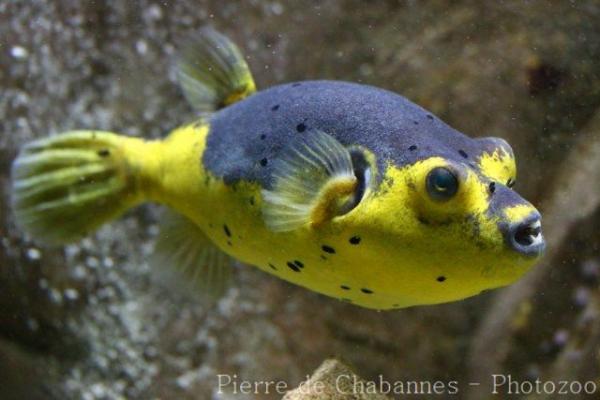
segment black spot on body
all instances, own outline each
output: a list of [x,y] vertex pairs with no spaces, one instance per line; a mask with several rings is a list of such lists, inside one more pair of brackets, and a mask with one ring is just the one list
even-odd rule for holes
[[413,124],[415,125],[419,125],[419,122],[415,120],[413,120]]
[[447,278],[444,276],[439,276],[438,278],[437,276],[437,280],[438,282],[442,282],[446,281]]
[[97,154],[101,157],[106,157],[110,155],[110,150],[108,149],[102,149],[97,152]]
[[345,285],[341,285],[340,288],[344,290],[350,290],[350,287],[349,287]]
[[463,150],[461,149],[457,152],[464,158],[468,158],[468,154]]
[[231,237],[231,232],[229,228],[225,223],[223,226],[223,229],[225,233],[228,236],[226,237]]
[[278,269],[271,263],[268,264],[268,265],[271,269],[276,270]]
[[303,123],[301,123],[296,126],[296,130],[300,133],[304,132],[306,129],[306,125]]
[[371,294],[374,292],[370,289],[366,288],[361,288],[361,292],[365,293],[366,294]]
[[496,187],[496,183],[494,182],[490,182],[489,186],[489,190],[492,195],[495,191]]
[[326,245],[323,245],[322,248],[323,251],[327,253],[334,254],[336,252],[334,248]]
[[429,120],[433,121],[434,119],[433,115],[429,114],[426,115],[426,116]]
[[287,266],[295,272],[300,272],[300,268],[293,263],[291,262],[287,262]]
[[272,106],[271,109],[273,111],[277,111],[280,107],[281,106],[277,104],[277,105]]
[[268,164],[268,160],[265,158],[264,158],[260,160],[260,164],[263,168],[264,167]]
[[357,245],[361,242],[361,238],[358,236],[354,236],[349,239],[349,243],[353,245]]
[[412,145],[408,148],[410,152],[411,151],[415,151],[417,148],[417,146],[416,145]]
[[294,260],[293,263],[295,265],[299,268],[304,268],[304,264],[301,262],[297,260]]
[[266,134],[261,134],[260,137],[261,140],[265,140],[267,136]]

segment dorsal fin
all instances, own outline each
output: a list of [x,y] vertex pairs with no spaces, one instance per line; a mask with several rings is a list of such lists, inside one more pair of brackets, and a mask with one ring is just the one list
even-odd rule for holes
[[191,105],[202,113],[207,114],[236,102],[252,94],[257,90],[249,68],[237,46],[225,36],[209,27],[205,27],[187,41],[182,47],[177,64],[177,72],[179,83],[187,100]]
[[305,225],[318,226],[330,220],[334,217],[350,211],[357,201],[358,181],[354,173],[351,154],[344,146],[331,136],[321,131],[313,131],[296,139],[273,165],[274,184],[271,190],[263,190],[263,215],[265,223],[269,229],[280,232],[293,230]]

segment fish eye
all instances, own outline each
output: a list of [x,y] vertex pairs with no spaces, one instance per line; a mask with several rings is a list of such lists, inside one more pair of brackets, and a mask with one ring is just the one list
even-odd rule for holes
[[455,174],[447,168],[443,167],[436,167],[429,172],[426,179],[426,188],[429,195],[434,201],[446,201],[452,198],[458,192],[458,180]]

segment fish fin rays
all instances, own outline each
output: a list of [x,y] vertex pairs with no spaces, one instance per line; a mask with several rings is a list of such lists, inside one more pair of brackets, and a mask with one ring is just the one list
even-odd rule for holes
[[358,182],[354,173],[351,154],[344,146],[331,136],[324,132],[315,130],[298,137],[273,164],[273,184],[271,190],[262,190],[263,202],[263,218],[266,225],[270,230],[278,232],[292,231],[306,225],[316,227],[330,220],[334,217],[349,211],[356,202],[355,197]]
[[209,27],[205,27],[187,41],[182,47],[177,64],[177,75],[179,83],[188,102],[197,110],[206,115],[240,100],[254,93],[256,88],[251,72],[238,47],[225,36]]
[[187,218],[168,209],[163,216],[158,239],[156,243],[154,256],[150,264],[157,268],[169,268],[183,277],[193,288],[198,290],[209,299],[216,299],[222,296],[229,286],[231,278],[232,259],[211,242],[209,238],[202,232],[200,228]]
[[137,203],[138,196],[136,181],[127,162],[123,145],[124,139],[113,133],[97,131],[72,131],[33,141],[23,147],[12,165],[11,176],[11,195],[12,208],[18,225],[35,238],[49,244],[62,244],[76,240],[93,231],[103,224],[115,218]]

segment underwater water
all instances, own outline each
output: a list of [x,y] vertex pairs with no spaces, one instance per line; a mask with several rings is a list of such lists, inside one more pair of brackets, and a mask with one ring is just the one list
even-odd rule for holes
[[[599,396],[600,390],[600,234],[600,25],[600,4],[594,1],[568,2],[385,1],[369,3],[347,0],[286,2],[282,1],[31,1],[0,2],[0,388],[5,399],[278,399],[307,379],[325,360],[335,356],[366,381],[389,383],[399,391],[388,397],[484,399],[499,394],[500,398]],[[231,288],[215,303],[209,303],[181,281],[150,267],[162,209],[144,204],[83,239],[60,248],[39,244],[18,229],[10,208],[10,166],[21,146],[34,139],[76,128],[105,130],[154,139],[196,117],[176,84],[173,60],[183,37],[208,24],[230,36],[244,52],[259,89],[286,82],[309,79],[335,79],[370,84],[402,94],[470,137],[495,136],[507,139],[515,152],[518,168],[516,189],[542,212],[547,251],[538,265],[513,285],[453,303],[378,312],[342,302],[293,285],[245,265],[235,264]],[[325,363],[323,383],[348,371]],[[375,398],[365,389],[362,398]],[[299,392],[287,398],[306,398]]]

